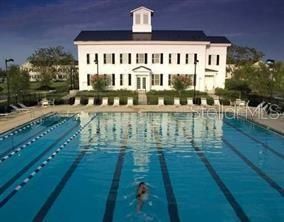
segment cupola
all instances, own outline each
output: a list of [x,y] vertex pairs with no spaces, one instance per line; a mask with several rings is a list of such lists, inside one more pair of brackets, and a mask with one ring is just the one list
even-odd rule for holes
[[133,21],[132,32],[139,33],[148,33],[152,32],[152,28],[151,19],[154,11],[143,6],[140,7],[135,9],[131,11],[131,16],[133,17]]

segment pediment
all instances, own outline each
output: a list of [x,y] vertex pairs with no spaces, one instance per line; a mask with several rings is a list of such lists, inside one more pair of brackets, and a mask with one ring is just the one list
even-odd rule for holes
[[148,73],[152,71],[150,68],[144,66],[141,66],[137,67],[131,70],[134,72],[144,73]]

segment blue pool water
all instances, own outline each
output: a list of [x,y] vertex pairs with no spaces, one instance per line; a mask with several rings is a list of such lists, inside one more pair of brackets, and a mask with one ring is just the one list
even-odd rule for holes
[[[222,116],[210,116],[210,118],[201,118],[194,114],[174,113],[111,113],[91,114],[84,113],[70,116],[50,115],[0,135],[0,221],[118,221],[227,221],[284,221],[284,137],[241,119],[233,119]],[[141,211],[137,212],[136,189],[140,181],[146,182],[149,191],[148,199],[144,201]]]

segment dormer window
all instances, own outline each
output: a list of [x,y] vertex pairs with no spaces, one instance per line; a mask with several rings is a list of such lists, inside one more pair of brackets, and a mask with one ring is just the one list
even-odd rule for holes
[[143,24],[147,25],[149,23],[149,19],[148,14],[144,14],[143,17]]
[[141,15],[140,14],[136,14],[135,17],[136,22],[134,22],[138,25],[141,24]]

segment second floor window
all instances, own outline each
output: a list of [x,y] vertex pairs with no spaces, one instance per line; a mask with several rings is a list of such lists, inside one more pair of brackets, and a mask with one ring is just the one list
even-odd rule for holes
[[109,53],[108,54],[104,54],[104,64],[115,64],[115,54],[113,53],[114,54]]
[[138,53],[137,55],[136,53],[136,63],[139,64],[147,64],[147,54],[142,53]]

